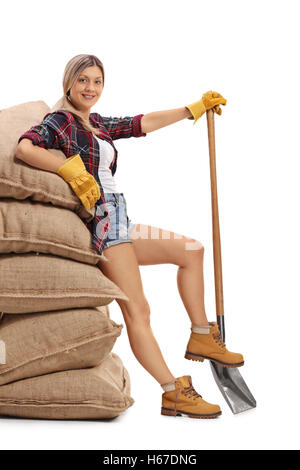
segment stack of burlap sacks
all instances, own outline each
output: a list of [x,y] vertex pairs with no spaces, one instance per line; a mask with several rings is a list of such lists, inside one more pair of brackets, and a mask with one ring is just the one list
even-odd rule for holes
[[[117,298],[127,299],[123,292],[102,274],[96,263],[102,258],[92,245],[92,235],[83,221],[93,219],[95,208],[86,210],[68,184],[57,174],[29,166],[14,156],[18,138],[31,127],[40,123],[50,109],[42,100],[23,104],[0,111],[0,352],[0,415],[52,419],[94,419],[116,417],[135,402],[130,395],[130,377],[121,360],[112,350],[113,346],[123,327],[110,319],[108,304]],[[64,159],[64,154],[58,150],[49,150]]]

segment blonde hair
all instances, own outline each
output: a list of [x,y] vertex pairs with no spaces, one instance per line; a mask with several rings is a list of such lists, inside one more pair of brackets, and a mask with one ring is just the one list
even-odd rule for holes
[[79,121],[83,127],[91,132],[95,135],[98,135],[99,129],[93,127],[90,123],[88,119],[77,109],[74,106],[70,100],[69,95],[70,90],[75,82],[78,78],[81,73],[86,67],[93,66],[97,66],[101,69],[103,77],[103,85],[104,83],[104,67],[102,63],[96,56],[92,55],[83,54],[79,54],[71,59],[67,64],[64,71],[63,80],[63,88],[64,94],[54,106],[52,107],[51,112],[54,112],[60,109],[66,110],[70,112],[77,117]]

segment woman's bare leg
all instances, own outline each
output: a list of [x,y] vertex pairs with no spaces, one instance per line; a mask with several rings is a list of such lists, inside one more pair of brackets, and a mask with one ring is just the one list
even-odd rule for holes
[[206,326],[209,324],[206,315],[204,300],[204,285],[203,266],[204,248],[200,241],[156,227],[140,224],[136,224],[130,235],[132,240],[139,265],[173,264],[178,266],[177,277],[177,284],[179,293],[192,324],[199,326]]
[[132,243],[123,243],[109,247],[103,250],[103,254],[109,261],[99,261],[98,266],[104,275],[117,285],[129,299],[128,301],[117,299],[116,300],[120,307],[123,315],[131,348],[135,356],[142,366],[162,385],[176,380],[168,368],[163,357],[150,325],[150,308],[144,293],[138,263]]

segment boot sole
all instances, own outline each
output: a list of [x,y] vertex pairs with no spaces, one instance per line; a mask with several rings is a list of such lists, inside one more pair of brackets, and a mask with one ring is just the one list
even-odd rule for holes
[[181,410],[176,410],[176,411],[172,409],[162,407],[161,410],[161,414],[163,415],[170,416],[174,416],[174,417],[183,415],[187,416],[191,418],[202,419],[214,419],[221,415],[222,413],[221,411],[216,413],[208,414],[197,414],[185,412]]
[[244,365],[244,361],[239,363],[226,363],[209,357],[203,356],[193,353],[186,351],[185,356],[186,359],[196,361],[202,362],[206,359],[207,360],[209,360],[219,365],[229,368],[236,368],[240,367]]

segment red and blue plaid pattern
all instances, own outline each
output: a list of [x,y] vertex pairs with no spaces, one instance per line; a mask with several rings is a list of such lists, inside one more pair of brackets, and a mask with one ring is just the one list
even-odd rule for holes
[[[26,132],[20,136],[18,143],[24,138],[30,139],[33,144],[48,149],[52,148],[62,150],[67,158],[79,153],[83,161],[88,172],[92,174],[100,187],[101,194],[100,198],[96,203],[96,209],[95,216],[92,221],[86,224],[92,234],[93,245],[100,254],[102,253],[103,245],[111,224],[106,206],[104,194],[98,171],[101,157],[99,144],[90,131],[86,130],[71,112],[64,110],[60,110],[46,114],[42,122],[38,125],[32,127]],[[108,141],[114,148],[114,158],[110,167],[113,176],[116,173],[118,152],[112,141],[123,138],[147,136],[141,129],[141,122],[142,114],[131,117],[104,117],[97,113],[91,113],[89,119],[91,124],[99,130],[97,137]]]

